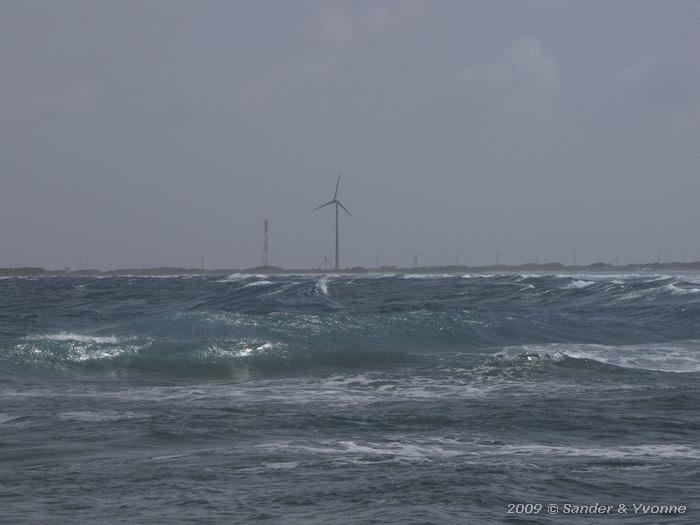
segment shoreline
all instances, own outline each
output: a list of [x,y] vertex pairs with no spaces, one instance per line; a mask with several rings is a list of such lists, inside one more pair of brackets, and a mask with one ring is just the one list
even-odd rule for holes
[[356,267],[337,270],[314,268],[290,269],[272,266],[241,269],[199,269],[179,267],[161,267],[137,269],[132,268],[109,270],[97,270],[93,269],[83,270],[52,270],[36,267],[0,268],[0,277],[37,277],[46,276],[99,277],[124,276],[172,276],[185,275],[226,276],[234,274],[249,275],[261,274],[268,275],[285,275],[293,274],[326,275],[331,274],[342,275],[405,274],[452,274],[456,275],[468,273],[520,273],[525,272],[548,273],[615,273],[676,271],[700,271],[700,261],[693,262],[649,263],[635,263],[624,265],[616,265],[604,263],[596,263],[589,265],[565,265],[558,263],[507,265],[461,266],[454,265],[442,266],[405,267],[385,266],[375,268]]

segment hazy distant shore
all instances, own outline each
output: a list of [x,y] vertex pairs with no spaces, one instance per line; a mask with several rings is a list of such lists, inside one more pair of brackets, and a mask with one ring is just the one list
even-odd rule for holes
[[35,267],[0,268],[0,276],[11,277],[32,276],[124,276],[128,275],[143,276],[184,275],[228,275],[236,273],[245,274],[310,274],[325,273],[358,274],[387,273],[442,273],[449,274],[503,272],[563,272],[567,273],[596,272],[683,271],[700,271],[700,261],[690,262],[648,263],[635,263],[623,265],[616,265],[605,263],[596,263],[588,265],[566,265],[559,263],[528,263],[517,265],[501,265],[467,266],[457,265],[408,267],[384,266],[367,268],[360,266],[338,270],[315,268],[283,268],[275,266],[264,266],[242,269],[201,269],[178,267],[131,268],[110,270],[78,269],[55,270]]

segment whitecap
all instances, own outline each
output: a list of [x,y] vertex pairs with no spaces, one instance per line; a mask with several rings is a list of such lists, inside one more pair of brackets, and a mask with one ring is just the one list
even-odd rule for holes
[[108,422],[122,420],[146,418],[150,416],[127,411],[123,412],[117,411],[91,411],[86,410],[82,411],[74,411],[62,412],[56,415],[60,419],[74,421],[99,423],[100,422]]
[[590,344],[561,344],[555,343],[543,345],[527,345],[516,347],[509,347],[494,355],[507,359],[514,360],[527,358],[538,359],[561,359],[565,356],[576,359],[587,359],[610,365],[633,369],[681,373],[689,373],[700,372],[700,340],[686,340],[678,342],[648,345],[626,345],[614,346]]
[[232,347],[225,346],[225,343],[217,343],[213,344],[208,347],[208,352],[223,357],[246,357],[274,350],[280,350],[286,348],[285,344],[266,341],[267,342],[252,341],[235,341]]
[[586,288],[592,285],[597,284],[593,281],[587,280],[575,280],[561,287],[561,289],[581,289]]
[[266,280],[262,280],[258,281],[255,281],[244,285],[243,288],[253,287],[274,284],[272,281]]
[[63,332],[65,333],[26,336],[23,340],[28,342],[17,344],[12,351],[15,355],[29,355],[34,357],[51,354],[50,344],[57,344],[67,353],[66,357],[68,361],[78,362],[103,359],[112,359],[126,352],[138,351],[151,343],[148,339],[139,341],[134,337],[96,336]]
[[317,287],[324,295],[328,296],[328,276],[324,276],[319,279],[317,283]]
[[374,463],[377,459],[400,460],[412,462],[455,457],[463,454],[461,443],[443,439],[431,439],[419,440],[407,439],[383,442],[344,440],[327,440],[309,443],[301,443],[293,441],[276,441],[259,444],[259,449],[275,451],[285,450],[333,457],[336,460],[351,463],[360,463],[371,457]]
[[95,336],[71,333],[61,332],[56,334],[36,335],[25,336],[23,339],[29,341],[46,341],[69,342],[74,342],[86,344],[118,344],[123,341],[130,339],[128,338],[119,338],[115,336]]
[[266,469],[273,470],[287,470],[296,468],[299,466],[299,462],[290,461],[292,462],[276,462],[264,463],[263,465]]
[[673,295],[681,295],[696,294],[700,293],[700,288],[693,288],[679,287],[671,283],[664,286],[664,290],[669,292]]
[[255,278],[260,279],[265,279],[269,277],[269,275],[263,274],[252,274],[238,273],[234,273],[227,276],[223,279],[215,281],[219,283],[238,282],[243,281]]
[[153,462],[168,461],[172,460],[181,459],[190,455],[191,454],[171,454],[173,455],[168,455],[154,456],[144,461],[147,462]]
[[554,457],[558,456],[573,457],[596,457],[608,459],[675,458],[700,459],[700,448],[693,446],[674,444],[661,445],[655,444],[631,446],[595,447],[578,447],[536,444],[529,444],[525,445],[507,445],[499,446],[491,452],[484,450],[483,455],[499,454],[509,454]]
[[400,278],[407,279],[433,279],[448,278],[454,276],[450,274],[403,274]]

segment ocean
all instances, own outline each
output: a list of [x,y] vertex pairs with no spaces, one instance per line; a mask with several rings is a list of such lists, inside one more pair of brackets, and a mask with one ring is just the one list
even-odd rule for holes
[[53,277],[0,279],[0,521],[4,523],[147,523],[422,524],[561,523],[700,524],[700,274],[638,274],[350,275],[256,275],[148,277]]

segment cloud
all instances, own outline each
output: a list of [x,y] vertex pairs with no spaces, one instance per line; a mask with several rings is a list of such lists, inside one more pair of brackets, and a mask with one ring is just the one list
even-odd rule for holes
[[419,19],[422,9],[422,3],[414,0],[404,0],[400,1],[370,3],[365,7],[358,7],[358,4],[327,4],[312,14],[309,25],[324,44],[342,47],[347,46],[373,38],[391,31],[405,24]]
[[523,112],[531,112],[538,104],[545,103],[559,90],[559,80],[556,63],[548,54],[539,40],[535,36],[527,35],[515,40],[504,49],[500,57],[485,63],[462,70],[459,74],[460,80],[469,89],[486,98],[496,102],[508,111]]
[[337,7],[325,7],[313,15],[312,25],[315,27],[323,41],[331,45],[344,46],[348,45],[355,40],[357,31],[357,24],[352,14]]
[[245,78],[232,88],[234,95],[234,105],[240,109],[257,109],[288,100],[302,92],[312,89],[315,84],[322,82],[325,77],[329,76],[335,67],[333,62],[320,59],[297,59],[284,64],[271,65]]
[[700,104],[700,59],[694,58],[683,61],[659,57],[643,57],[623,70],[621,74],[621,80],[624,95],[631,101],[650,107],[665,107],[694,106]]
[[545,52],[540,42],[534,37],[529,35],[516,40],[506,49],[504,54],[509,65],[513,81],[523,89],[544,94],[554,92],[558,86],[558,80],[556,66],[553,60]]
[[634,103],[652,108],[666,107],[695,106],[700,104],[700,31],[692,34],[681,43],[664,53],[640,57],[626,67],[621,70],[619,77],[619,83],[624,97]]
[[697,122],[700,117],[700,33],[695,33],[678,44],[671,46],[665,51],[636,58],[618,72],[617,76],[611,79],[611,95],[599,119],[602,124],[618,133],[628,133],[632,128],[638,133],[646,129],[647,140],[654,143],[667,143],[691,151],[697,149],[700,139]]
[[23,90],[16,86],[11,86],[5,91],[4,96],[0,101],[0,116],[9,121],[24,121],[28,118],[32,119],[60,115],[69,115],[88,114],[98,109],[100,102],[100,97],[96,87],[89,82],[77,79],[72,81],[67,81],[49,86],[33,85]]

